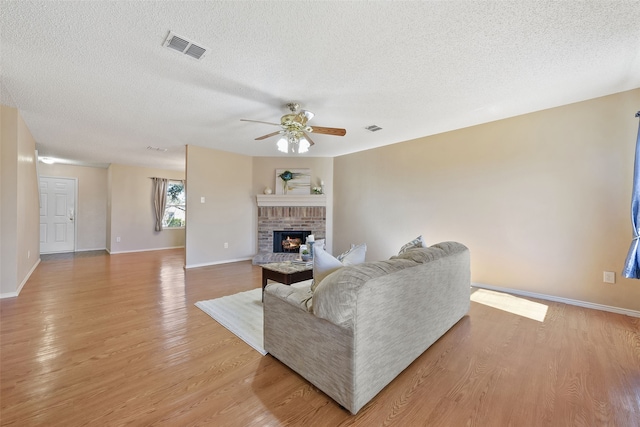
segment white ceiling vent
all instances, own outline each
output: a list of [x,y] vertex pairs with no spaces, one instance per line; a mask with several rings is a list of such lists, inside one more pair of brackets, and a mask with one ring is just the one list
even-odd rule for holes
[[375,132],[381,130],[382,130],[382,128],[376,125],[372,125],[365,127],[365,129],[371,131],[371,132]]
[[147,146],[148,151],[149,150],[152,150],[162,152],[166,152],[169,150],[166,148],[164,148],[152,146]]
[[180,36],[170,31],[163,45],[169,48],[180,52],[184,54],[192,57],[196,59],[201,59],[205,55],[208,50],[207,48],[196,44],[190,40],[182,36]]

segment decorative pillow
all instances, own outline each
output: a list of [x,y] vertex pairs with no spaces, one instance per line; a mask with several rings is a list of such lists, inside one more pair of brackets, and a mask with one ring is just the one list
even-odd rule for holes
[[316,248],[314,243],[313,272],[313,283],[310,290],[314,291],[318,285],[325,277],[344,266],[359,264],[364,262],[366,253],[366,244],[356,245],[352,245],[351,249],[342,254],[337,259],[320,247]]
[[402,246],[398,254],[402,254],[408,250],[410,249],[427,247],[426,243],[425,243],[423,238],[422,235],[421,235],[416,238]]
[[317,286],[326,276],[344,266],[340,261],[327,252],[319,246],[320,247],[314,249],[313,266],[313,283],[310,290],[314,291]]
[[325,249],[325,239],[317,239],[314,244],[314,248],[318,247],[322,247],[320,248]]
[[365,261],[367,245],[365,244],[356,245],[352,244],[350,249],[336,257],[344,265],[354,265],[363,263]]

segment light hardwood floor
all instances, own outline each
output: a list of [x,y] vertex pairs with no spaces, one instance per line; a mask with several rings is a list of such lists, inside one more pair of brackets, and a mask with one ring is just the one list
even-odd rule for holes
[[291,425],[318,426],[620,426],[640,426],[640,319],[539,300],[549,308],[543,323],[473,302],[469,313],[354,417],[270,355],[262,356],[194,306],[195,302],[260,287],[260,269],[247,261],[184,271],[181,249],[109,256],[102,252],[44,258],[17,298],[0,300],[0,420],[2,426],[81,426],[157,425],[268,426]]

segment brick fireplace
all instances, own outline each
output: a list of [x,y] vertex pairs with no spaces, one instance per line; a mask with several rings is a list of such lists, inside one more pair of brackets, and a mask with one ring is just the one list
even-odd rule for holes
[[326,208],[324,195],[259,195],[258,200],[258,254],[252,263],[257,264],[268,262],[277,262],[297,257],[298,253],[273,253],[273,239],[274,231],[299,230],[308,230],[318,239],[324,239],[326,234]]

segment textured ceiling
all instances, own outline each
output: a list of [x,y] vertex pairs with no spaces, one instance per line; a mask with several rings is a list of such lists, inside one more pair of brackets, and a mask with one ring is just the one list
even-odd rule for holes
[[[347,136],[312,135],[316,143],[307,156],[336,156],[640,87],[640,1],[560,1],[324,2],[68,1],[0,1],[2,103],[19,109],[34,137],[40,154],[87,164],[116,163],[174,169],[183,168],[186,143],[254,156],[278,156],[275,137],[260,142],[253,139],[278,129],[269,125],[241,122],[241,118],[277,122],[286,111],[283,104],[294,100],[316,115],[311,125],[346,128]],[[170,30],[211,49],[200,62],[162,46]],[[374,134],[364,129],[373,123],[384,129]],[[147,151],[147,146],[168,148],[167,152]]]

